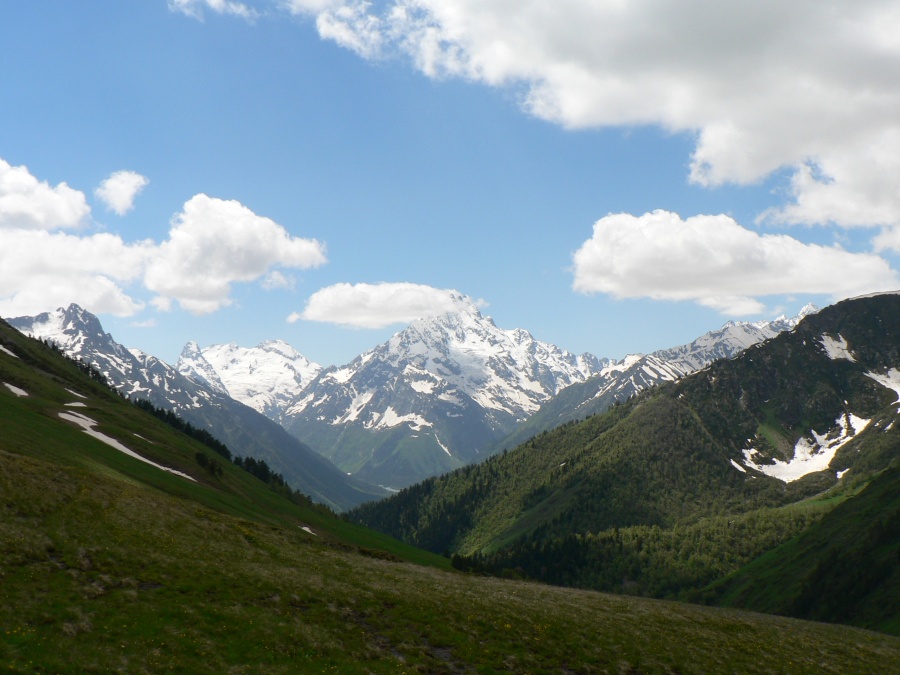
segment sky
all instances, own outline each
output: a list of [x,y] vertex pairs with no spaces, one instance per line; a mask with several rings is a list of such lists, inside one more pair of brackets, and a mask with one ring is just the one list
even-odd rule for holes
[[31,315],[76,303],[96,314],[117,341],[174,363],[186,342],[253,344],[281,338],[321,365],[343,365],[421,316],[475,307],[504,329],[521,328],[570,352],[616,358],[682,344],[731,320],[761,320],[854,296],[900,288],[900,10],[896,1],[748,0],[516,0],[94,0],[82,3],[51,1],[0,3],[0,317]]

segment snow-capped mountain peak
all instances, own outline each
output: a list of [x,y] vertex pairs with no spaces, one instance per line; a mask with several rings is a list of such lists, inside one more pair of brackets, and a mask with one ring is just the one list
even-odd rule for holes
[[182,351],[177,364],[177,370],[194,381],[203,384],[218,393],[229,395],[228,390],[220,378],[214,367],[206,360],[198,344],[194,341],[190,341],[185,346]]
[[411,368],[464,393],[486,409],[509,414],[521,420],[536,410],[541,403],[570,384],[583,380],[599,371],[603,363],[592,355],[576,356],[553,345],[535,340],[528,331],[521,329],[504,330],[497,327],[492,319],[473,309],[466,311],[450,313],[418,319],[387,341],[331,375],[332,379],[348,379],[363,369],[391,367],[397,373],[407,372]]
[[179,372],[213,389],[224,393],[277,421],[285,408],[309,383],[323,369],[319,365],[310,361],[286,342],[279,340],[270,340],[250,348],[241,347],[234,343],[212,345],[201,350],[195,342],[189,342],[183,350],[176,367]]

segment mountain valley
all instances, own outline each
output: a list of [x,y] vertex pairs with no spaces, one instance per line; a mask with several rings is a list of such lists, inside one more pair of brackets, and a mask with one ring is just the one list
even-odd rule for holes
[[111,672],[347,672],[550,672],[563,668],[574,671],[691,672],[771,672],[789,665],[797,672],[888,672],[900,659],[899,638],[856,629],[755,614],[482,577],[452,571],[447,560],[337,518],[303,498],[296,499],[263,482],[99,383],[94,371],[0,323],[0,533],[0,573],[6,602],[0,604],[0,663],[11,672]]

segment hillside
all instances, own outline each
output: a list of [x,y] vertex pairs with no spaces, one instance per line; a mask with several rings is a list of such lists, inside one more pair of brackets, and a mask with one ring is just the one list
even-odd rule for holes
[[895,461],[859,494],[836,507],[816,525],[693,597],[708,603],[836,623],[850,622],[864,627],[900,634],[900,622],[895,601],[900,595],[900,463]]
[[129,350],[115,341],[103,328],[96,316],[74,304],[68,307],[36,316],[10,319],[9,324],[27,335],[53,342],[69,356],[95,367],[119,393],[130,398],[147,400],[159,408],[173,411],[190,423],[213,434],[236,454],[264,460],[284,476],[291,485],[316,500],[338,510],[343,510],[386,494],[384,490],[349,477],[279,425],[255,410],[231,398],[227,393],[194,381],[159,359],[136,350]]
[[[432,551],[461,554],[456,564],[526,576],[560,584],[669,597],[710,584],[815,524],[843,498],[848,498],[900,454],[896,379],[900,362],[900,295],[888,295],[845,301],[806,318],[793,330],[679,381],[649,391],[604,413],[542,433],[515,449],[482,463],[414,486],[380,503],[365,505],[350,513],[355,520]],[[833,489],[833,499],[817,497]]]
[[[845,673],[860,668],[883,673],[900,660],[900,640],[874,633],[759,615],[481,578],[447,571],[448,561],[408,547],[338,519],[306,502],[294,503],[222,458],[197,459],[209,449],[118,397],[70,361],[0,324],[0,552],[0,574],[5,600],[0,605],[0,665],[9,672],[306,672],[489,672],[550,670],[660,672],[714,671],[769,672],[787,667],[797,672]],[[72,420],[76,415],[96,421],[92,436]],[[154,465],[125,453],[121,447],[133,451]]]

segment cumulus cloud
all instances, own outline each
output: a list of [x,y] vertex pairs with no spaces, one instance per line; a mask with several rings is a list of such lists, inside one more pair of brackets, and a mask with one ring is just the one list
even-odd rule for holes
[[218,14],[236,16],[251,21],[259,17],[260,13],[249,5],[231,0],[169,0],[169,7],[171,11],[176,11],[202,21],[206,9]]
[[409,283],[348,284],[340,283],[319,290],[310,297],[303,312],[289,315],[288,321],[292,323],[300,319],[329,323],[358,328],[382,328],[395,323],[407,323],[421,317],[459,311],[471,311],[483,304],[450,289],[439,289],[425,285]]
[[592,236],[574,254],[574,290],[586,293],[603,293],[618,298],[650,298],[660,300],[691,300],[730,315],[743,315],[761,312],[764,307],[759,298],[776,294],[828,294],[837,299],[870,292],[894,289],[900,285],[897,275],[885,260],[873,254],[850,253],[840,248],[806,244],[785,235],[763,235],[744,228],[727,215],[697,216],[683,220],[674,212],[656,211],[638,217],[628,214],[613,214],[596,221]]
[[231,283],[254,281],[268,274],[273,267],[310,268],[326,263],[324,246],[315,240],[292,237],[282,226],[268,218],[257,215],[237,201],[216,199],[200,194],[191,198],[173,220],[168,240],[162,243],[150,262],[145,277],[146,286],[164,299],[157,307],[165,307],[167,302],[174,299],[184,308],[195,313],[209,313],[229,304]]
[[606,1],[480,0],[392,0],[378,4],[356,0],[289,0],[284,5],[293,13],[314,17],[321,35],[369,59],[402,54],[428,77],[459,77],[491,86],[521,88],[523,106],[534,115],[570,128],[651,125],[696,136],[689,176],[697,184],[753,183],[784,167],[793,175],[788,203],[767,213],[765,218],[778,222],[853,225],[900,224],[900,194],[887,180],[900,172],[900,55],[900,10],[894,0],[862,0],[824,5],[817,0],[739,0],[732,2],[657,0]]
[[132,209],[135,198],[149,182],[147,178],[135,172],[125,170],[114,172],[99,185],[94,194],[99,199],[112,211],[121,216]]
[[54,187],[45,181],[40,181],[32,175],[25,166],[12,166],[0,158],[0,230],[11,228],[49,230],[78,227],[86,221],[90,212],[84,193],[73,189],[63,182]]
[[154,247],[148,241],[128,245],[118,236],[106,233],[85,236],[21,229],[3,231],[0,253],[0,316],[14,316],[37,313],[76,302],[96,312],[128,317],[140,310],[143,304],[129,295],[124,288],[139,278],[145,260]]
[[89,213],[83,194],[61,184],[55,188],[34,178],[24,167],[12,167],[0,159],[0,317],[33,314],[76,302],[95,312],[126,316],[134,315],[146,305],[140,297],[150,291],[157,295],[150,302],[160,310],[170,309],[175,303],[195,313],[209,312],[229,304],[232,283],[259,281],[266,289],[289,288],[294,281],[281,270],[316,267],[326,262],[324,246],[315,240],[291,236],[282,226],[253,212],[240,203],[196,194],[172,220],[167,239],[159,243],[150,240],[127,242],[114,233],[71,234],[51,230],[76,225]]

